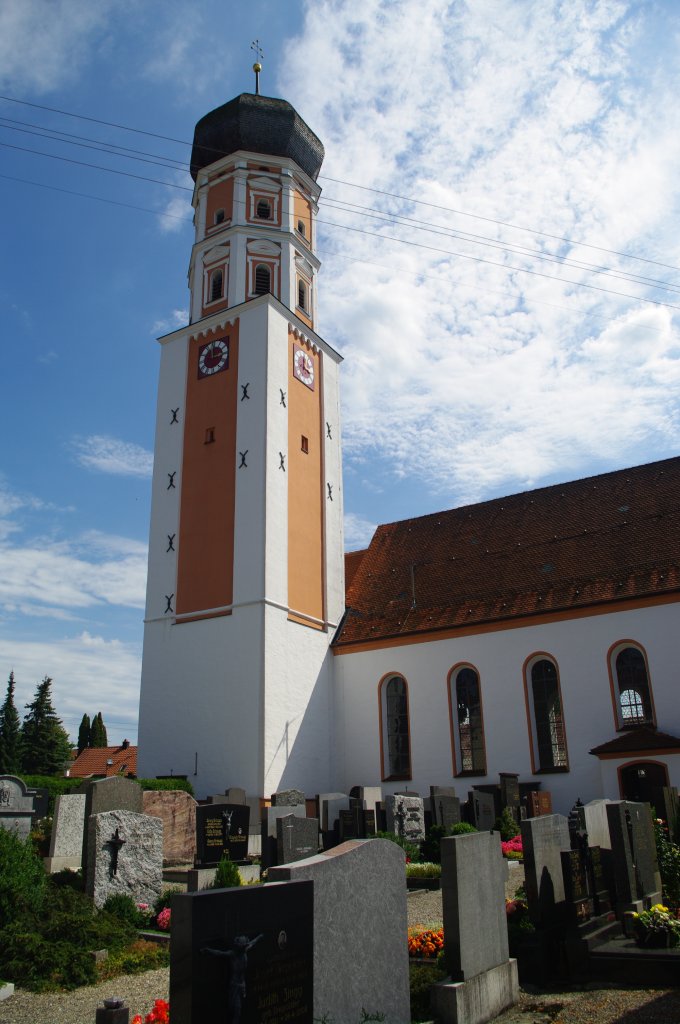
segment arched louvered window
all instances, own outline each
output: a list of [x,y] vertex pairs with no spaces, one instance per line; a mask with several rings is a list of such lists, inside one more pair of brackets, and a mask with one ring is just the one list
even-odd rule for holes
[[213,302],[223,297],[223,284],[224,278],[222,269],[213,270],[210,280],[210,301]]
[[270,220],[272,217],[272,209],[271,202],[265,199],[261,199],[257,201],[256,212],[256,216],[260,219]]
[[617,690],[619,727],[647,724],[652,724],[654,720],[650,686],[645,655],[639,647],[630,645],[618,645],[612,652],[613,667]]
[[451,696],[451,707],[454,718],[453,726],[455,735],[454,750],[456,773],[465,773],[486,774],[486,763],[479,675],[472,666],[464,666],[452,671],[450,678]]
[[217,225],[224,222],[225,218],[225,213],[224,209],[217,209],[214,215],[214,221],[215,225]]
[[271,270],[266,264],[258,264],[255,269],[255,288],[254,290],[256,295],[265,294],[271,291]]
[[393,675],[383,680],[380,689],[380,699],[382,722],[382,766],[384,779],[403,779],[411,777],[410,741],[409,728],[408,693],[406,681],[401,675]]
[[303,310],[307,311],[307,287],[304,281],[298,279],[298,307]]
[[557,666],[551,658],[537,656],[530,661],[527,667],[528,677],[525,681],[529,689],[529,703],[531,719],[534,759],[534,771],[568,770],[568,763],[566,737]]

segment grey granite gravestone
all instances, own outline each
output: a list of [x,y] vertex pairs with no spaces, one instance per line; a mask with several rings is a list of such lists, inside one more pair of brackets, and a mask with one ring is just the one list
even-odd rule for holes
[[261,863],[265,869],[276,863],[277,853],[277,823],[278,819],[292,814],[301,818],[306,818],[306,807],[304,803],[292,806],[277,806],[267,807],[262,810],[260,827],[261,831]]
[[381,1013],[390,1024],[408,1024],[410,1017],[406,898],[404,879],[404,852],[395,844],[385,840],[349,841],[314,857],[290,865],[271,868],[271,880],[311,880],[314,884],[314,1018],[319,1019],[326,1015],[343,1024],[355,1024],[362,1019],[362,1011]]
[[336,792],[330,793],[322,793],[317,795],[317,808],[322,831],[329,832],[333,830],[339,817],[339,812],[349,808],[350,804],[350,798],[347,794]]
[[279,883],[270,882],[266,885],[208,891],[178,895],[173,899],[170,959],[170,1003],[175,1024],[201,1024],[213,1020],[230,1024],[312,1024],[315,980],[313,964],[314,930],[313,886],[311,882]]
[[240,787],[231,787],[226,790],[226,795],[230,804],[246,804],[246,790]]
[[57,795],[50,844],[49,855],[45,862],[46,870],[51,873],[68,868],[77,869],[81,867],[84,828],[85,824],[85,793],[80,793]]
[[387,831],[399,836],[409,842],[418,843],[425,839],[424,807],[423,800],[419,797],[410,797],[398,795],[388,795],[385,799],[385,804]]
[[0,827],[17,833],[22,839],[26,839],[30,832],[33,813],[33,796],[21,778],[9,775],[0,775]]
[[160,818],[163,823],[163,853],[164,865],[169,866],[184,863],[193,863],[196,855],[196,801],[188,792],[177,790],[169,791],[143,791],[143,813]]
[[661,882],[656,851],[650,804],[625,801],[618,801],[607,804],[607,814],[612,845],[612,866],[618,914],[630,910],[638,912],[648,906],[661,901]]
[[382,787],[367,787],[357,786],[350,789],[350,797],[360,800],[364,809],[372,811],[376,814],[376,821],[379,807],[383,799]]
[[555,814],[528,819],[521,822],[521,833],[524,857],[525,883],[529,914],[533,923],[541,927],[548,927],[562,922],[565,912],[565,890],[562,872],[561,853],[570,850],[571,846],[567,817]]
[[493,794],[474,788],[469,795],[469,799],[472,811],[473,824],[480,831],[492,831],[496,818],[496,813],[495,802]]
[[612,802],[607,799],[596,799],[576,808],[581,827],[588,835],[589,846],[598,846],[602,850],[611,850],[612,846],[607,813],[607,805]]
[[277,820],[277,861],[279,865],[291,863],[315,855],[319,849],[319,823],[317,818],[305,818],[290,814]]
[[85,823],[82,860],[83,876],[87,877],[88,822],[90,815],[116,810],[126,810],[139,814],[143,813],[143,792],[141,787],[136,781],[117,776],[95,780],[88,780],[78,787],[77,793],[85,793],[86,798],[85,811]]
[[433,799],[433,824],[443,827],[447,829],[460,822],[461,818],[460,801],[458,797],[441,794]]
[[662,802],[659,811],[668,828],[671,837],[672,839],[680,825],[680,799],[677,787],[662,787]]
[[468,1024],[481,1024],[491,1019],[518,1000],[519,991],[516,961],[509,958],[505,905],[505,887],[508,875],[507,863],[502,856],[499,833],[484,832],[441,839],[442,878],[441,882],[445,957],[451,980],[435,985],[431,990],[431,1003],[437,1019]]
[[297,789],[290,789],[276,792],[271,795],[272,807],[290,807],[302,805],[305,806],[305,794],[301,791]]
[[160,894],[162,885],[163,845],[163,824],[159,818],[124,810],[113,810],[91,815],[88,820],[88,866],[84,888],[97,907],[101,907],[109,896],[115,894],[127,894],[136,902],[154,903]]

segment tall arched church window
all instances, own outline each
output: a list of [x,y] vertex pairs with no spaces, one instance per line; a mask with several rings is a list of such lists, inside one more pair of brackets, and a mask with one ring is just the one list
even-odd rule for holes
[[405,679],[399,675],[385,677],[380,686],[380,696],[382,755],[382,779],[406,779],[411,777],[410,739],[409,728],[408,691]]
[[528,704],[532,737],[533,771],[568,770],[568,761],[565,728],[557,665],[551,658],[536,656],[527,665],[525,683],[528,687]]
[[449,678],[450,694],[450,704],[452,715],[452,730],[454,734],[454,758],[456,774],[467,773],[486,774],[486,762],[479,675],[472,666],[463,666],[452,671]]
[[255,269],[255,286],[254,290],[256,295],[265,294],[271,291],[271,272],[269,267],[263,264],[258,264]]
[[628,643],[622,643],[615,646],[611,654],[611,668],[616,690],[618,727],[622,728],[645,724],[654,724],[653,705],[646,659],[643,649]]
[[222,298],[223,294],[223,284],[224,278],[222,269],[213,271],[210,281],[210,297],[209,301],[212,302]]

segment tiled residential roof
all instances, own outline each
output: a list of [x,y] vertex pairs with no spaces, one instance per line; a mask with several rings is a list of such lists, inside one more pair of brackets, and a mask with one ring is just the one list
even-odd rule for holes
[[366,548],[362,550],[347,552],[345,554],[345,588],[348,589],[361,562],[366,552]]
[[[110,776],[119,774],[136,776],[138,747],[130,745],[122,746],[95,748],[87,748],[79,755],[71,765],[69,772],[71,777]],[[109,759],[113,764],[108,764]]]
[[639,726],[623,733],[613,740],[600,745],[590,750],[590,753],[597,756],[639,754],[647,751],[651,751],[680,749],[680,738],[659,731],[651,726]]
[[588,608],[606,602],[676,594],[680,600],[680,457],[640,466],[378,527],[347,588],[347,613],[334,642],[336,647],[437,630],[507,621],[519,617]]

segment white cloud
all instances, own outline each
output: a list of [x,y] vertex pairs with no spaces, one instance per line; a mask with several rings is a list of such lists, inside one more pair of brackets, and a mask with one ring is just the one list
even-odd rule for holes
[[150,477],[153,469],[153,454],[139,445],[103,435],[93,435],[89,437],[74,439],[73,446],[77,461],[86,468],[109,474],[139,477]]
[[[589,465],[646,461],[677,450],[680,439],[680,355],[677,311],[641,304],[635,296],[657,298],[679,305],[676,296],[624,275],[677,279],[670,270],[617,256],[624,251],[679,266],[680,243],[675,227],[679,207],[680,111],[673,99],[679,75],[670,42],[680,23],[678,17],[616,1],[530,4],[491,0],[482,5],[452,5],[442,0],[369,0],[360,8],[340,0],[322,0],[307,7],[302,37],[290,41],[280,88],[327,146],[323,174],[446,207],[441,211],[320,179],[324,198],[341,199],[427,221],[444,234],[390,227],[363,214],[320,208],[320,248],[326,249],[320,288],[321,333],[343,350],[343,437],[348,468],[378,456],[396,477],[421,481],[440,503],[472,500],[560,476],[579,476]],[[451,231],[474,233],[502,246],[517,245],[611,270],[624,277],[595,276],[582,267],[554,265],[445,234]],[[639,76],[645,46],[655,49],[654,76]],[[352,225],[379,237],[322,226],[323,221]],[[628,294],[628,299],[578,287],[578,282]],[[539,234],[504,227],[495,221],[535,228]]]
[[192,223],[192,208],[189,202],[186,198],[178,197],[172,197],[166,204],[163,211],[159,216],[158,221],[160,229],[164,234],[178,232],[182,227]]
[[167,317],[156,320],[152,326],[152,332],[156,337],[172,331],[187,324],[189,320],[189,313],[188,309],[174,309]]
[[376,528],[376,524],[361,516],[355,513],[346,513],[344,519],[344,528],[345,550],[355,550],[364,548],[368,546],[374,533]]
[[53,679],[52,694],[54,707],[73,741],[77,736],[77,731],[84,712],[91,716],[101,710],[108,730],[108,739],[112,745],[127,737],[134,744],[136,740],[141,653],[138,645],[109,640],[85,631],[55,640],[26,642],[4,637],[2,642],[3,660],[6,667],[5,678],[13,669],[16,681],[16,707],[23,718],[24,705],[33,699],[37,683],[47,674]]

